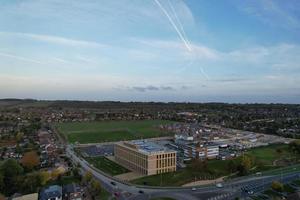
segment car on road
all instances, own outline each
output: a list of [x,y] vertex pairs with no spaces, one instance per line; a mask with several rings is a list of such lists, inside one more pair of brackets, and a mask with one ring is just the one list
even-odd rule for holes
[[139,190],[139,193],[143,194],[145,192],[143,190]]
[[248,194],[252,195],[254,193],[251,189],[249,192],[248,190]]
[[116,197],[120,197],[120,192],[115,192],[114,195]]
[[112,185],[116,185],[116,183],[112,181],[111,182]]
[[192,191],[196,191],[196,188],[194,187],[193,186]]
[[221,183],[217,183],[216,186],[218,188],[223,188],[223,184]]

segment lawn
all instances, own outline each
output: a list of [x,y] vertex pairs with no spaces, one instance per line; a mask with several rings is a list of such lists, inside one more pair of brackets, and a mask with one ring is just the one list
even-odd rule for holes
[[129,170],[108,159],[106,157],[102,157],[102,156],[100,157],[86,158],[87,161],[93,165],[93,166],[106,173],[115,176],[113,175],[117,175],[129,172]]
[[113,141],[128,140],[155,137],[172,135],[164,131],[161,131],[158,127],[159,125],[164,124],[172,123],[171,121],[161,120],[145,120],[141,121],[116,121],[94,122],[72,122],[55,124],[57,128],[60,133],[64,134],[70,143],[78,142],[81,143],[89,143],[106,142]]
[[197,172],[192,170],[188,168],[181,169],[174,172],[148,176],[137,179],[132,181],[133,183],[141,185],[146,184],[146,185],[155,186],[180,186],[187,183],[197,180],[200,180],[215,179],[222,176],[226,175],[230,173],[227,169],[226,167],[229,161],[228,160],[224,161],[220,160],[210,160],[212,161],[208,161],[208,169],[210,169],[210,172],[203,172],[201,171]]
[[[291,154],[288,150],[288,145],[284,144],[274,144],[276,145],[271,145],[263,147],[253,148],[255,149],[250,149],[246,154],[251,156],[253,157],[258,161],[265,165],[272,165],[274,161],[279,159],[292,157],[291,156]],[[279,151],[281,153],[278,153],[278,149]]]

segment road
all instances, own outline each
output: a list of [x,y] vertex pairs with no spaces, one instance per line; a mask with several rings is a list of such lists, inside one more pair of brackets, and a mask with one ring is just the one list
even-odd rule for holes
[[[236,197],[245,197],[249,196],[248,192],[251,191],[255,193],[261,192],[266,188],[270,187],[271,183],[275,180],[286,182],[299,178],[300,173],[298,172],[282,175],[265,176],[251,177],[246,177],[243,179],[238,179],[224,182],[223,187],[218,188],[214,185],[203,186],[192,189],[192,187],[161,187],[139,186],[130,184],[119,180],[113,177],[108,176],[99,170],[90,165],[87,161],[77,156],[72,150],[70,146],[67,146],[66,151],[67,155],[76,163],[79,163],[84,171],[90,171],[97,180],[99,180],[104,188],[112,193],[116,193],[120,194],[119,199],[140,200],[146,200],[150,199],[154,197],[169,197],[180,200],[228,200],[233,199]],[[112,181],[114,184],[113,186]]]

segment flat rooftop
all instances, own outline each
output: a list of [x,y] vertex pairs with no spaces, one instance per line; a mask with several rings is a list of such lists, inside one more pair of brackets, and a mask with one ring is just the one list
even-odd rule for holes
[[127,141],[127,143],[133,145],[137,147],[138,151],[139,151],[146,154],[163,153],[175,153],[176,151],[170,149],[164,146],[158,144],[151,141],[143,140],[134,140],[130,141]]

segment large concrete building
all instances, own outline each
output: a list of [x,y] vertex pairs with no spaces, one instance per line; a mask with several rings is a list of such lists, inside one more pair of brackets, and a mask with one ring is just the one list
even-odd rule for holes
[[144,140],[133,140],[135,141],[120,142],[115,145],[115,159],[118,163],[131,170],[138,172],[142,174],[149,175],[158,174],[168,172],[176,171],[176,151],[168,149],[153,142],[148,141]]

